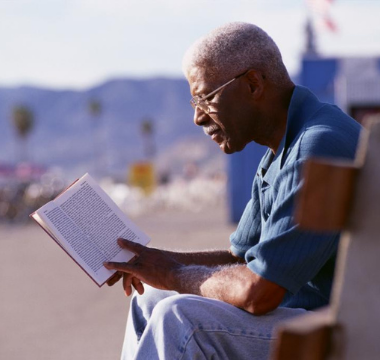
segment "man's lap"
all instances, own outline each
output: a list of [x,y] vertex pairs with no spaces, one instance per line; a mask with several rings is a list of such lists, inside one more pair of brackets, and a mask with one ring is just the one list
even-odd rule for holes
[[[173,292],[167,292],[146,287],[146,293],[142,296],[134,296],[131,305],[130,317],[123,352],[127,353],[132,345],[133,337],[139,341],[137,353],[139,359],[148,356],[152,359],[159,358],[183,359],[190,358],[208,358],[229,359],[233,354],[234,358],[266,359],[271,343],[274,339],[273,332],[275,325],[281,321],[305,313],[304,309],[279,308],[265,315],[255,316],[243,310],[221,301],[188,294],[183,295]],[[151,346],[153,341],[155,345]]]

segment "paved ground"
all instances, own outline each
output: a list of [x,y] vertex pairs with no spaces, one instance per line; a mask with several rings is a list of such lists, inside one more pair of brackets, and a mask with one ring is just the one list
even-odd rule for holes
[[[30,224],[25,226],[0,226],[0,359],[9,360],[27,359],[32,360],[88,360],[107,360],[118,359],[123,336],[129,301],[124,295],[119,284],[111,288],[105,286],[99,289],[37,225]],[[233,226],[227,224],[224,206],[218,206],[198,213],[170,212],[166,211],[138,218],[134,221],[146,231],[153,239],[151,246],[180,249],[228,248],[228,235],[233,231]]]

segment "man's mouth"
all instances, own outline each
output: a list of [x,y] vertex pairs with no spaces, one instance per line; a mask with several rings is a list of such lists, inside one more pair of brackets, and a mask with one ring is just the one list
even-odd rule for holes
[[221,130],[217,130],[215,131],[210,134],[211,138],[211,139],[215,141],[217,138],[217,137],[221,135]]
[[220,128],[218,127],[211,127],[207,128],[204,128],[204,130],[205,134],[212,137],[215,134],[219,132],[220,132]]
[[208,127],[204,127],[204,133],[209,136],[210,136],[212,140],[218,143],[219,143],[223,141],[223,131],[217,126],[210,126]]
[[220,128],[216,128],[209,131],[207,133],[211,138],[214,141],[218,143],[222,142],[223,140],[223,133],[221,129]]

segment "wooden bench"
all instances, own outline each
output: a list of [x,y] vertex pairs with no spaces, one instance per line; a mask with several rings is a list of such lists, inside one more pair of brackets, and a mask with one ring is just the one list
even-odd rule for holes
[[305,167],[305,183],[297,206],[296,220],[302,228],[318,231],[333,230],[342,230],[330,305],[326,308],[281,324],[277,329],[278,340],[272,351],[272,360],[320,360],[324,359],[367,360],[380,360],[380,336],[379,332],[380,322],[380,120],[371,120],[362,132],[356,159],[353,163],[326,162],[311,159]]

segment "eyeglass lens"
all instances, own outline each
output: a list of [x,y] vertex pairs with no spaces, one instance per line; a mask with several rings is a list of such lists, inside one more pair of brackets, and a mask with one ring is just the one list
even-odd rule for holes
[[198,98],[193,98],[190,102],[193,108],[199,107],[202,110],[207,113],[211,112],[210,111],[208,104],[202,99]]

